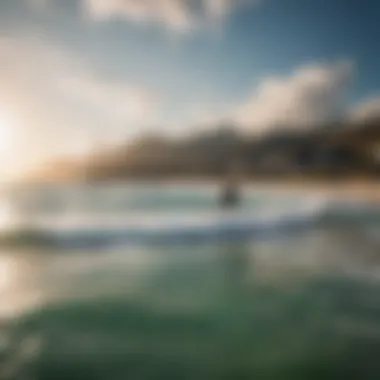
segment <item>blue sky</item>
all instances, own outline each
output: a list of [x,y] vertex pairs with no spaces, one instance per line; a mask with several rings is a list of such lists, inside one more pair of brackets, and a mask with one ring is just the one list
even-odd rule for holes
[[376,0],[1,0],[0,5],[0,53],[3,58],[0,68],[0,79],[3,84],[0,94],[0,110],[15,132],[7,134],[19,148],[11,151],[18,152],[28,147],[36,161],[58,154],[84,152],[96,143],[117,143],[145,130],[156,130],[169,134],[188,133],[226,119],[232,120],[247,133],[263,132],[279,126],[305,128],[333,117],[363,117],[378,112],[380,107],[379,86],[380,51],[378,46],[380,3]]

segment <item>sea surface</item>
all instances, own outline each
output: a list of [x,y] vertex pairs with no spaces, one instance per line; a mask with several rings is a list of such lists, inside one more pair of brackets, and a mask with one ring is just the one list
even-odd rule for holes
[[314,195],[285,194],[277,190],[245,190],[242,195],[242,203],[237,210],[220,210],[218,206],[218,187],[151,184],[42,185],[3,190],[0,204],[0,379],[105,380],[138,379],[193,380],[234,379],[297,380],[379,380],[380,374],[380,207],[363,201],[347,201]]

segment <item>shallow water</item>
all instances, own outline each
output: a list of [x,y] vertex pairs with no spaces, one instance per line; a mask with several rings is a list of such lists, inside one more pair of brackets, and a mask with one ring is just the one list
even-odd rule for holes
[[[2,320],[0,335],[0,379],[290,379],[380,379],[378,356],[380,346],[380,243],[379,224],[371,218],[364,224],[364,214],[348,223],[327,223],[330,217],[307,228],[263,239],[251,239],[195,244],[159,244],[107,245],[99,249],[84,246],[79,249],[54,248],[29,245],[7,247],[3,245],[0,251],[0,313]],[[150,214],[178,210],[177,225],[187,213],[197,211],[203,217],[212,210],[212,190],[188,188],[186,192],[140,189],[137,195],[130,188],[117,200],[113,194],[110,203],[124,202],[130,206],[114,208]],[[254,211],[271,208],[271,215],[285,203],[294,209],[296,200],[270,199],[256,194],[247,196],[246,201]],[[80,211],[77,192],[75,207],[61,204],[54,212]],[[183,204],[170,205],[170,197],[187,201]],[[98,210],[98,202],[87,204],[87,210]],[[101,200],[102,214],[107,207]]]

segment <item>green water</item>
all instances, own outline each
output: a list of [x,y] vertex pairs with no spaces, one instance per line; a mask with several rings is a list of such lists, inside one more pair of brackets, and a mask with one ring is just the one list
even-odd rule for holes
[[0,347],[1,379],[211,379],[322,379],[380,379],[380,293],[378,243],[377,235],[351,226],[349,230],[317,230],[271,242],[184,247],[136,248],[131,247],[103,252],[71,252],[5,251],[0,254],[2,317]]

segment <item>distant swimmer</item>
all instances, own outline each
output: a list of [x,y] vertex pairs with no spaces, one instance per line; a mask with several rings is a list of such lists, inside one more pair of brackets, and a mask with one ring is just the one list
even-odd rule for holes
[[220,202],[221,207],[226,208],[233,208],[238,206],[240,202],[240,199],[238,191],[236,187],[230,186],[226,186],[223,190]]
[[230,178],[222,190],[222,192],[220,200],[220,206],[223,208],[227,209],[238,207],[240,203],[241,199],[240,194],[236,180],[233,179],[235,178]]

